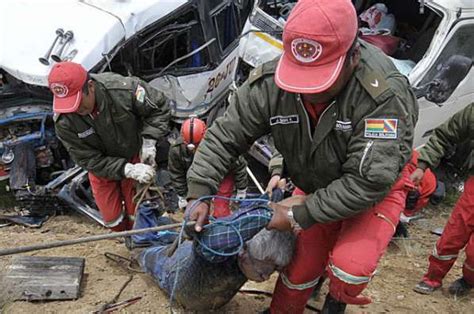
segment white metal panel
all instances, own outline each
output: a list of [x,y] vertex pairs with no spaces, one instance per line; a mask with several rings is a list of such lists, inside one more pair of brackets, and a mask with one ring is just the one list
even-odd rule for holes
[[238,64],[238,49],[234,49],[215,70],[179,77],[168,75],[159,77],[151,81],[150,85],[160,90],[169,98],[173,100],[172,107],[173,116],[179,119],[183,119],[188,117],[190,113],[200,116],[205,114],[215,103],[215,101],[225,95],[228,90],[229,86],[235,78]]
[[135,33],[172,12],[189,1],[187,0],[84,0],[84,2],[108,12],[119,18],[122,22],[125,28],[126,38],[132,37]]
[[474,1],[472,0],[427,0],[424,2],[428,3],[432,2],[446,8],[446,9],[456,11],[460,8],[469,9],[474,9]]

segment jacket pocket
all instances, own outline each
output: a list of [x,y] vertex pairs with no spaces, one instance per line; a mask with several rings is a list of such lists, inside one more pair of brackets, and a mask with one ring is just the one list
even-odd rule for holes
[[382,186],[392,185],[398,177],[401,170],[401,153],[398,145],[385,141],[368,141],[362,154],[362,155],[359,167],[359,175],[372,183],[380,184]]
[[129,120],[129,115],[127,114],[123,114],[119,116],[115,116],[113,119],[115,123],[119,123],[127,120],[128,118]]

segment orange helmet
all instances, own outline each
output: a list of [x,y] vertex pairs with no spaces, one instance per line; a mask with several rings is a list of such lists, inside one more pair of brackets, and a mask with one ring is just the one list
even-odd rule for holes
[[197,147],[204,136],[207,129],[207,127],[204,121],[195,117],[191,117],[183,122],[181,129],[181,135],[185,144],[188,145],[192,145],[195,147]]

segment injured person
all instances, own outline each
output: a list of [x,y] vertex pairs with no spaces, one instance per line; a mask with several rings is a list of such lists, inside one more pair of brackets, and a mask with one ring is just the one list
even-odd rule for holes
[[[172,252],[173,244],[180,234],[168,231],[132,236],[135,246],[146,245],[151,245],[136,253],[137,260],[143,270],[152,276],[161,289],[187,310],[197,311],[218,309],[228,303],[235,295],[247,280],[261,282],[267,280],[274,271],[282,269],[290,262],[294,249],[295,237],[293,233],[265,229],[272,215],[265,202],[247,203],[230,216],[212,220],[208,228],[204,230],[191,241],[185,240]],[[141,206],[138,212],[135,228],[143,228],[172,223],[171,219],[164,217],[156,217],[154,212],[145,207]]]

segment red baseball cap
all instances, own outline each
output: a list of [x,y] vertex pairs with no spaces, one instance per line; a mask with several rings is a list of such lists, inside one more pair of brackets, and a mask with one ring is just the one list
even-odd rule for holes
[[293,9],[285,25],[283,32],[283,53],[278,64],[275,76],[275,82],[281,88],[287,91],[297,93],[320,93],[330,88],[338,78],[343,67],[346,55],[355,40],[358,29],[357,15],[351,0],[300,0]]
[[50,89],[54,95],[53,104],[53,111],[57,113],[69,113],[74,112],[79,108],[82,98],[82,89],[87,79],[87,72],[80,63],[68,62],[61,62],[54,65],[48,77],[48,84]]

